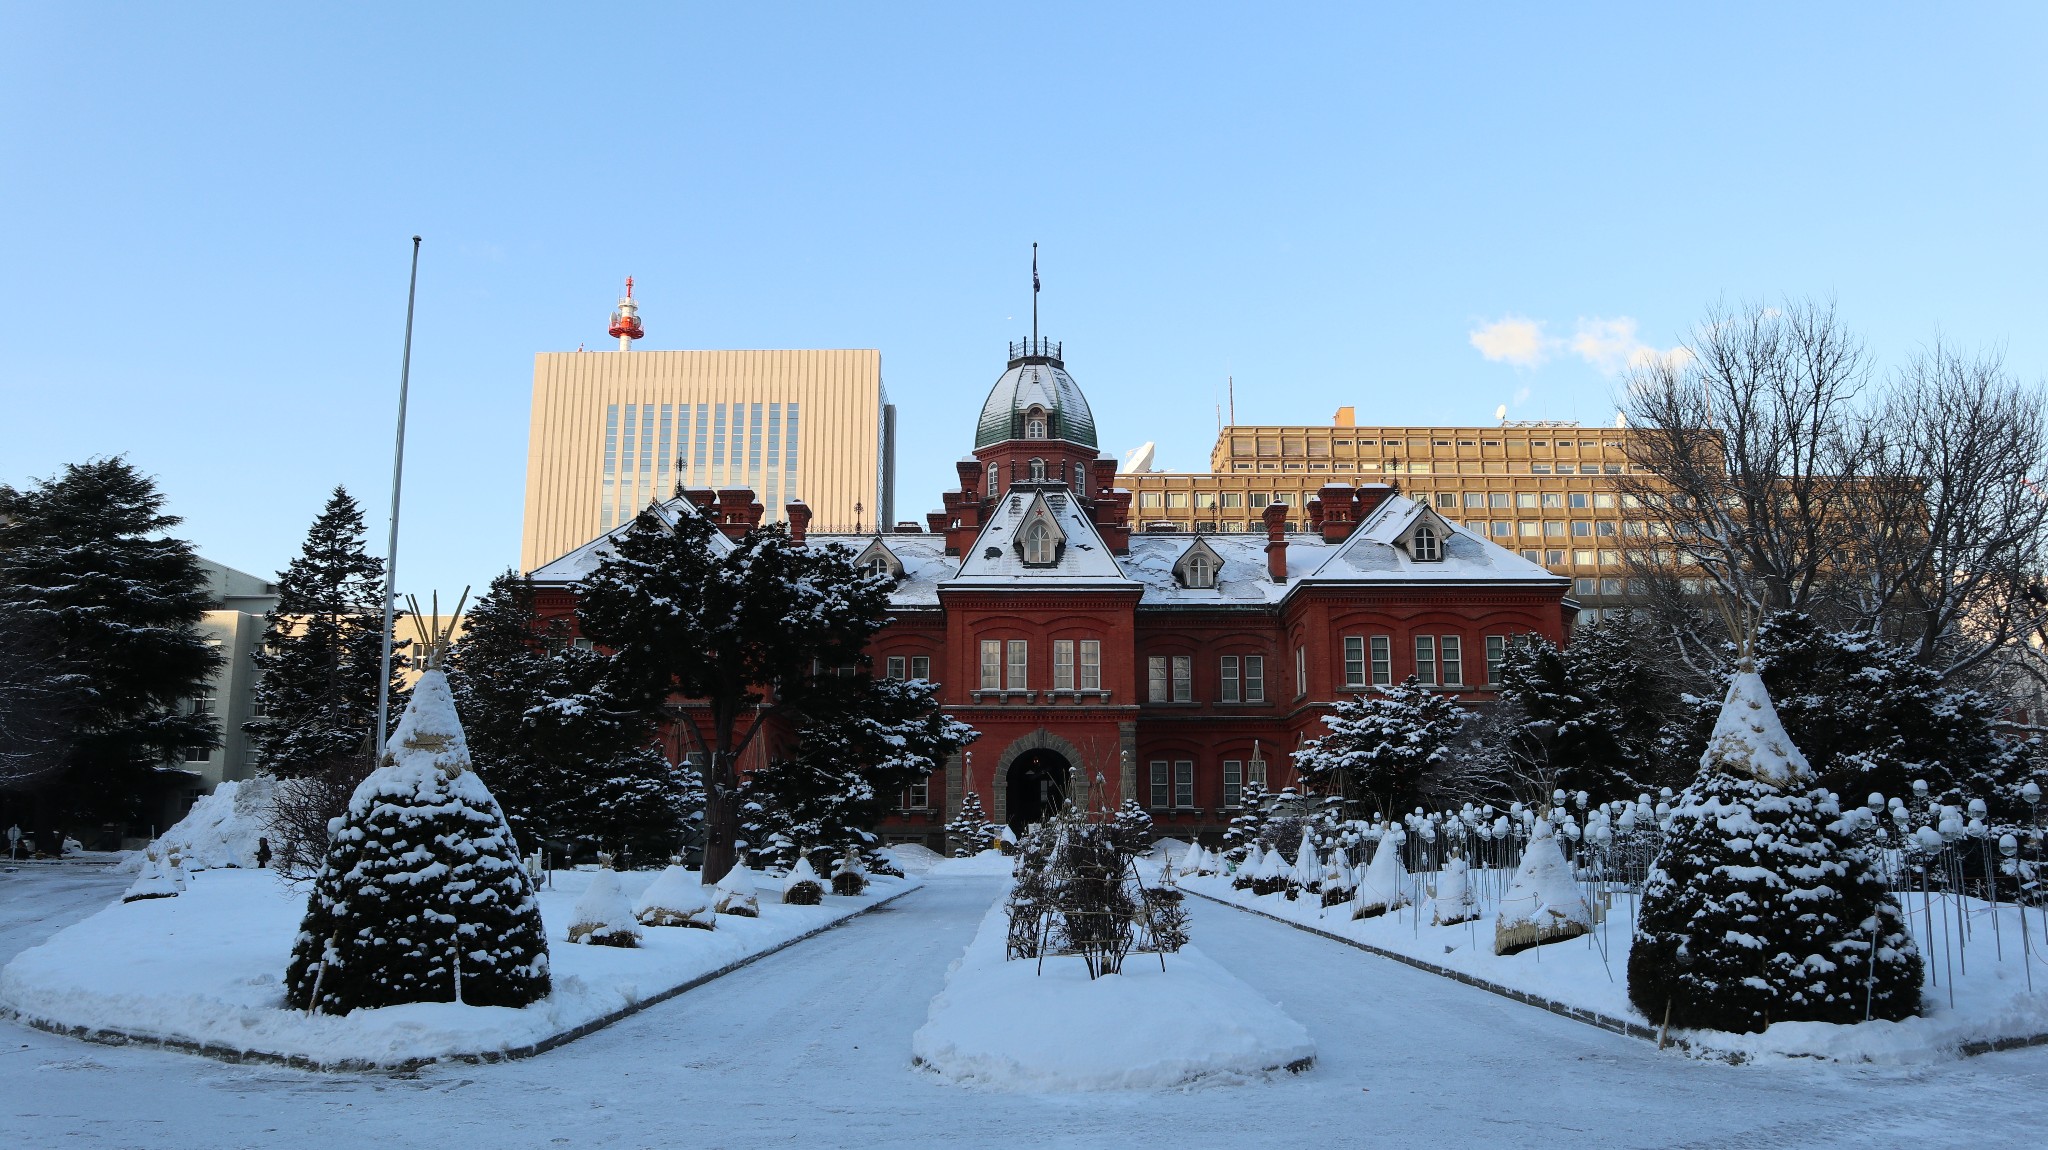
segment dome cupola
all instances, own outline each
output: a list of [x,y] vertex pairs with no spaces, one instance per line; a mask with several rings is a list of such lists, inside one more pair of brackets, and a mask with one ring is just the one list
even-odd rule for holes
[[1059,440],[1093,449],[1099,447],[1091,409],[1077,384],[1064,368],[1060,343],[1035,337],[1009,344],[1008,366],[988,395],[978,422],[975,443],[976,449],[1012,440]]

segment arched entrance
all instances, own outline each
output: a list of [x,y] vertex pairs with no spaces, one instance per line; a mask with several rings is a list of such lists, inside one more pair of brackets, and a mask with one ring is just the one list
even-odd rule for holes
[[1006,807],[1007,825],[1021,835],[1033,824],[1058,811],[1067,800],[1070,763],[1062,754],[1045,748],[1037,748],[1026,752],[1015,759],[1009,767],[1006,782]]

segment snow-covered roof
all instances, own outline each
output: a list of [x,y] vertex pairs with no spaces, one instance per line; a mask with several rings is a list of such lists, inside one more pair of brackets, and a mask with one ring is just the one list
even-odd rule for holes
[[[534,581],[544,583],[570,583],[577,582],[595,572],[602,558],[613,552],[609,545],[613,538],[623,536],[633,521],[629,519],[617,527],[531,572],[530,576]],[[701,513],[688,498],[675,497],[652,504],[650,508],[665,523],[672,525],[682,516],[700,517]],[[731,551],[733,544],[721,534],[713,533],[712,544],[721,554]]]
[[1058,362],[1042,357],[1010,365],[991,389],[977,424],[976,447],[1026,437],[1020,417],[1033,406],[1043,409],[1053,420],[1046,437],[1096,447],[1097,435],[1091,409],[1077,384]]
[[[949,587],[1135,587],[1081,506],[1062,483],[1043,481],[1021,482],[997,501],[993,514],[961,562],[958,573],[943,583]],[[1052,564],[1028,564],[1016,541],[1028,522],[1038,518],[1048,519],[1064,538]]]
[[[1568,577],[1557,575],[1465,527],[1442,519],[1418,502],[1397,494],[1388,497],[1315,569],[1303,578],[1302,583],[1512,582],[1569,585]],[[1400,542],[1417,519],[1428,515],[1444,532],[1440,560],[1428,561],[1414,559]]]

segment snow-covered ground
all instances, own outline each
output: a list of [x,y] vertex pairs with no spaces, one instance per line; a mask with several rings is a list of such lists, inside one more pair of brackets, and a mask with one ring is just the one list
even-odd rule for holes
[[[1774,1055],[1901,1063],[1953,1056],[1964,1044],[2048,1034],[2048,967],[2038,925],[2033,928],[2033,989],[2029,991],[2017,909],[2005,905],[1995,932],[1989,906],[1970,899],[1974,936],[1962,967],[1955,967],[1937,928],[1928,957],[1924,1016],[1897,1022],[1877,1021],[1850,1026],[1819,1023],[1780,1023],[1757,1035],[1735,1035],[1701,1031],[1673,1031],[1671,1036],[1695,1053],[1718,1056]],[[1309,898],[1290,901],[1280,894],[1260,896],[1232,888],[1224,876],[1182,877],[1185,889],[1561,1004],[1643,1026],[1654,1026],[1631,1006],[1625,992],[1634,900],[1620,895],[1590,935],[1502,956],[1494,955],[1493,917],[1451,926],[1433,926],[1428,898],[1388,915],[1352,920],[1348,904],[1325,909]],[[2002,946],[2005,961],[1993,960]],[[1360,962],[1379,962],[1361,953]],[[1941,911],[1932,911],[1938,929]],[[1491,879],[1475,873],[1475,883]]]
[[948,858],[936,862],[924,873],[936,877],[1008,877],[1013,874],[1015,858],[995,850],[989,850],[964,858]]
[[[1080,1094],[962,1093],[910,1065],[909,1041],[1001,886],[1000,879],[948,879],[539,1058],[487,1065],[440,1063],[410,1074],[326,1074],[266,1065],[234,1065],[157,1050],[98,1046],[0,1022],[0,1145],[119,1147],[493,1147],[723,1145],[1016,1147],[1166,1145],[1179,1148],[1379,1144],[1745,1148],[1911,1146],[2036,1147],[2041,1084],[2048,1079],[2048,1048],[1905,1068],[1791,1061],[1741,1067],[1658,1054],[1652,1045],[1568,1021],[1253,915],[1191,899],[1192,935],[1207,954],[1305,1024],[1319,1052],[1313,1069],[1237,1088]],[[118,896],[126,876],[29,868],[0,875],[0,961],[83,910],[86,883],[99,882],[94,903]]]
[[1126,956],[1121,974],[1090,980],[1079,956],[1051,956],[1041,962],[1005,960],[1009,918],[1001,900],[992,905],[911,1043],[915,1060],[951,1082],[991,1089],[1053,1091],[1148,1089],[1245,1078],[1276,1070],[1303,1068],[1315,1050],[1303,1026],[1191,945],[1164,959],[1150,954]]
[[[196,874],[180,897],[112,904],[18,956],[0,972],[0,1008],[55,1027],[202,1046],[227,1054],[249,1052],[325,1066],[397,1066],[422,1060],[519,1051],[557,1038],[847,917],[916,885],[916,880],[877,879],[859,899],[827,895],[820,906],[792,906],[764,899],[759,919],[720,915],[716,931],[650,927],[638,949],[570,944],[565,937],[576,901],[598,874],[588,871],[559,871],[539,899],[550,943],[554,991],[542,1001],[521,1009],[428,1002],[354,1012],[344,1017],[308,1014],[283,1008],[283,977],[306,901],[307,884],[288,885],[266,870],[222,869]],[[655,872],[620,875],[629,898],[646,888]]]

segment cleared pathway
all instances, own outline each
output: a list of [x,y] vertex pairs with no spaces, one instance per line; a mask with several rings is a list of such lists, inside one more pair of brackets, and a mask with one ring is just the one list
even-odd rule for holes
[[[1202,1089],[1139,1094],[1020,1096],[953,1090],[908,1066],[908,1039],[1000,884],[992,880],[941,880],[887,907],[544,1057],[505,1065],[433,1067],[415,1076],[329,1076],[80,1043],[0,1025],[0,1145],[157,1147],[900,1146],[1356,1146],[1389,1142],[1437,1146],[1866,1146],[1910,1138],[1919,1147],[2037,1145],[2048,1051],[2020,1052],[1914,1070],[1849,1070],[1828,1066],[1733,1067],[1687,1060],[1412,970],[1251,915],[1196,902],[1194,937],[1211,955],[1287,1007],[1316,1036],[1321,1062],[1309,1074]],[[0,875],[0,960],[33,941],[20,908],[44,900],[41,876]],[[50,906],[70,918],[92,904],[69,878]]]

